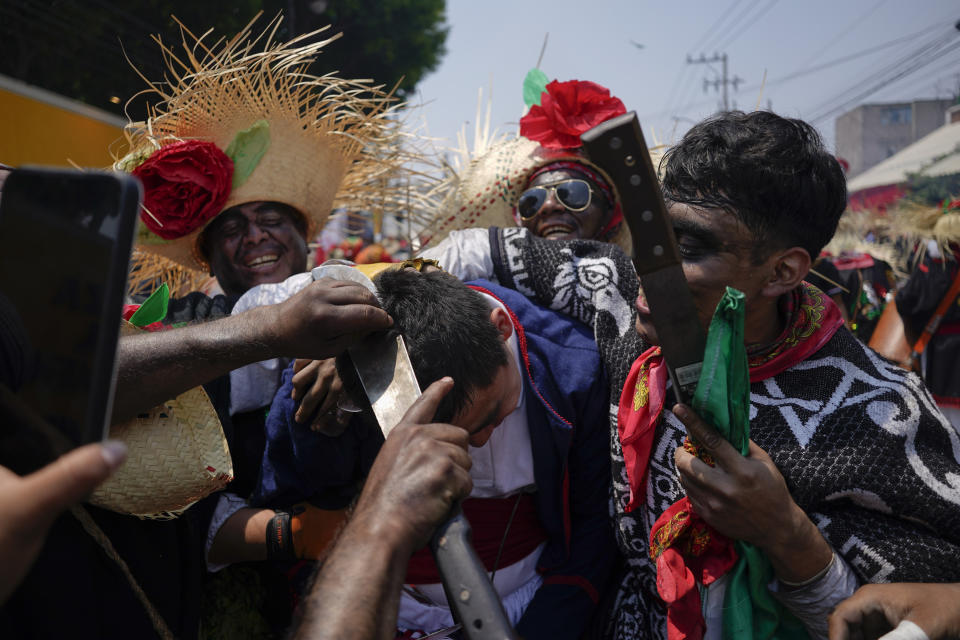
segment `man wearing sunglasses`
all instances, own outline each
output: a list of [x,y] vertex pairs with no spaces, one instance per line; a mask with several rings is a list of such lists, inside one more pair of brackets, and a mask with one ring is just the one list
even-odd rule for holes
[[544,238],[564,240],[587,239],[608,240],[613,232],[622,224],[622,214],[611,189],[601,175],[579,163],[570,161],[560,161],[546,165],[532,175],[528,187],[521,195],[516,204],[516,211],[522,225],[536,235]]
[[485,230],[491,227],[524,227],[536,236],[554,240],[595,240],[618,245],[626,252],[631,251],[632,243],[629,230],[624,222],[615,187],[601,169],[585,157],[579,135],[591,128],[626,112],[625,105],[604,87],[586,80],[555,81],[545,84],[538,99],[526,102],[529,110],[520,120],[519,135],[485,147],[480,155],[462,158],[465,169],[452,180],[449,193],[438,204],[425,227],[421,246],[439,249],[442,255],[451,244],[472,253],[486,242]]
[[[726,626],[725,612],[734,610],[713,585],[726,589],[726,581],[713,582],[701,601],[692,571],[682,572],[650,559],[651,535],[661,517],[685,495],[699,516],[727,538],[748,541],[764,552],[771,565],[755,594],[799,617],[812,637],[825,637],[828,610],[864,582],[956,582],[960,493],[955,482],[960,462],[955,434],[918,378],[881,359],[843,328],[839,312],[823,293],[802,282],[810,263],[833,233],[846,202],[843,174],[812,126],[767,112],[728,112],[697,124],[665,157],[662,183],[684,270],[704,328],[728,285],[746,293],[744,335],[750,367],[750,451],[743,457],[690,409],[668,401],[667,375],[650,346],[659,342],[646,300],[641,295],[626,323],[614,312],[623,305],[609,302],[637,297],[638,283],[630,260],[610,244],[549,242],[513,228],[488,233],[487,266],[500,282],[592,325],[614,391],[611,447],[616,534],[627,564],[607,634],[620,639],[676,637],[678,631],[718,639]],[[711,468],[682,446],[689,432],[718,465]],[[686,611],[665,612],[664,599],[681,593],[681,586],[696,597],[684,601]],[[766,620],[789,628],[796,622],[778,612]],[[658,585],[677,585],[674,594],[658,591]],[[446,254],[446,264],[460,266],[464,261]],[[787,637],[772,630],[765,637]]]

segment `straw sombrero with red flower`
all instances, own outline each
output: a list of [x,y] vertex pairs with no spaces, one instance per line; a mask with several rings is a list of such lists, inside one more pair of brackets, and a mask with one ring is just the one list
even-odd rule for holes
[[309,238],[323,224],[334,206],[362,209],[383,198],[384,178],[396,168],[388,151],[398,135],[393,97],[368,81],[344,80],[333,75],[311,76],[306,70],[323,48],[340,35],[317,41],[321,29],[280,44],[273,39],[281,19],[278,15],[259,36],[252,32],[253,21],[235,37],[209,44],[182,26],[182,53],[176,54],[157,38],[167,68],[163,83],[148,82],[146,93],[160,97],[150,108],[147,120],[127,125],[128,153],[115,162],[115,168],[130,172],[143,182],[145,195],[141,215],[140,248],[194,269],[207,267],[196,241],[209,222],[226,209],[250,201],[274,201],[287,204],[303,215]]
[[596,125],[627,112],[622,102],[599,84],[579,80],[546,82],[546,76],[537,69],[528,74],[524,92],[530,108],[520,121],[519,136],[493,145],[471,160],[462,173],[453,177],[448,195],[424,234],[424,245],[435,245],[453,230],[475,227],[518,226],[519,220],[515,205],[532,178],[548,165],[575,168],[590,177],[608,197],[615,207],[611,220],[596,239],[616,243],[629,253],[631,249],[630,235],[625,223],[613,182],[603,170],[584,157],[579,136]]

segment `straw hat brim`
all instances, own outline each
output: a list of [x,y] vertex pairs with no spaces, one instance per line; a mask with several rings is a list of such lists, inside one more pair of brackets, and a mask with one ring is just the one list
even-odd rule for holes
[[[532,174],[547,164],[565,160],[579,163],[600,174],[613,190],[617,199],[616,187],[606,172],[588,160],[575,149],[555,150],[546,149],[534,141],[519,136],[499,144],[471,162],[450,192],[435,219],[425,233],[424,246],[436,245],[452,231],[466,228],[511,227],[518,226],[513,214],[516,203],[528,184]],[[626,224],[622,222],[611,240],[629,253],[631,249],[631,237]]]
[[[398,153],[393,151],[400,135],[394,96],[368,80],[346,80],[331,74],[316,76],[308,73],[311,63],[338,35],[321,40],[317,38],[326,28],[301,35],[285,43],[275,41],[282,17],[278,15],[259,35],[253,31],[256,18],[233,38],[208,44],[209,32],[198,37],[182,26],[182,45],[176,52],[156,38],[165,67],[164,82],[152,82],[141,74],[156,102],[150,106],[147,120],[126,126],[127,150],[114,166],[130,172],[162,148],[183,141],[210,142],[235,161],[232,188],[220,212],[242,203],[270,201],[284,203],[304,215],[309,237],[321,227],[338,201],[355,204],[371,200],[373,192],[383,192],[383,181],[373,180],[396,167]],[[197,241],[208,221],[177,238],[165,240],[141,227],[140,248],[196,270],[208,267],[197,249]],[[141,217],[155,227],[182,215],[190,207],[176,201],[165,211],[145,211]],[[166,204],[162,199],[182,192],[176,188],[150,205],[162,209]],[[190,228],[183,220],[176,220],[176,228]]]
[[[121,513],[149,519],[168,519],[176,517],[197,501],[225,487],[233,478],[232,461],[225,435],[214,407],[202,387],[195,387],[131,420],[110,426],[110,437],[125,442],[128,452],[127,459],[119,469],[90,496],[89,503]],[[127,335],[139,331],[125,322],[120,333]]]

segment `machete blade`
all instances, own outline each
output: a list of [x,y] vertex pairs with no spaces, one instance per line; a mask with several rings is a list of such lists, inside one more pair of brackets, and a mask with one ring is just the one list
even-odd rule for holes
[[581,135],[584,148],[590,160],[606,172],[611,179],[620,199],[624,217],[631,232],[633,247],[633,260],[679,402],[688,402],[693,395],[700,375],[706,341],[706,335],[684,275],[674,233],[661,192],[658,179],[635,112],[630,112],[600,124]]
[[385,438],[400,421],[409,408],[421,394],[402,336],[395,332],[385,332],[371,335],[348,349],[349,353]]

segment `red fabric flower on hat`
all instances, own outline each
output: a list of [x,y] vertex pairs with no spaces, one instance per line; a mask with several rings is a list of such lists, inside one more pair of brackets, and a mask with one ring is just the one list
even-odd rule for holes
[[581,147],[580,134],[601,123],[626,112],[625,106],[618,98],[611,96],[609,90],[593,82],[576,80],[561,82],[555,80],[546,85],[546,90],[541,96],[541,104],[532,106],[527,114],[520,121],[520,134],[548,149],[566,149]]
[[169,240],[185,236],[202,226],[221,211],[231,191],[234,166],[232,160],[213,143],[193,140],[179,142],[163,147],[154,153],[132,172],[144,185],[144,209],[140,217],[148,229],[162,238]]

